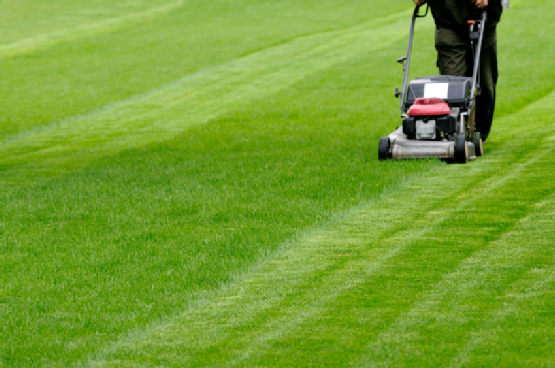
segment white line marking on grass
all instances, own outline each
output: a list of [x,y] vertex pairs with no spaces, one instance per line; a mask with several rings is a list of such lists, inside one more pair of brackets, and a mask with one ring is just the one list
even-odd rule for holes
[[121,26],[127,22],[140,20],[168,12],[182,5],[184,1],[180,1],[169,3],[163,5],[140,11],[92,23],[78,25],[78,26],[29,37],[7,45],[0,45],[0,58],[7,58],[41,49],[47,48],[64,41],[71,40],[92,35],[111,31]]

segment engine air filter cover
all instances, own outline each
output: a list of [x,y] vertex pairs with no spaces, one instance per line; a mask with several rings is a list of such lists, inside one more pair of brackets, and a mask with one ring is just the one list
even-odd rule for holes
[[449,115],[451,112],[448,103],[439,98],[417,98],[413,105],[410,108],[407,113],[407,115],[412,117],[417,116],[438,116]]

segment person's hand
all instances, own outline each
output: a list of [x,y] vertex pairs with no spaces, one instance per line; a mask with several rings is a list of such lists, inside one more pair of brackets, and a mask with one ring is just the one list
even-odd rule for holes
[[[416,6],[420,6],[426,3],[428,1],[426,0],[414,0],[414,2]],[[487,0],[485,0],[486,2],[487,4]]]
[[[473,0],[474,3],[477,9],[483,9],[488,6],[488,0]],[[418,1],[422,1],[420,0],[415,0],[415,2]]]

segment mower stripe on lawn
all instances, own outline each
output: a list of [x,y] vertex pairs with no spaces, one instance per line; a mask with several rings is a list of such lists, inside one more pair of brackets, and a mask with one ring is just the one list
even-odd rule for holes
[[[534,196],[533,192],[548,193],[554,189],[546,180],[553,180],[553,175],[546,176],[544,171],[555,166],[552,157],[555,147],[551,146],[549,150],[533,157],[521,165],[508,177],[501,177],[505,184],[492,194],[501,210],[491,211],[490,202],[479,198],[474,210],[483,212],[484,216],[499,217],[498,221],[509,221],[516,211],[510,208],[522,207],[531,208],[531,212],[512,228],[508,228],[499,239],[485,243],[484,247],[465,260],[410,309],[397,319],[393,325],[381,333],[371,344],[364,356],[371,357],[360,362],[359,366],[401,366],[403,357],[419,355],[424,339],[435,342],[435,349],[440,348],[445,351],[448,344],[461,345],[461,339],[469,339],[465,351],[453,358],[453,364],[462,364],[484,339],[477,337],[486,334],[489,342],[497,335],[484,331],[484,326],[494,326],[498,329],[506,315],[514,312],[514,307],[503,307],[516,296],[520,298],[539,298],[541,293],[547,291],[545,277],[552,277],[552,254],[555,249],[551,239],[555,236],[553,210],[555,196],[549,196],[541,202],[522,204]],[[506,190],[507,186],[518,187],[523,182],[528,183],[526,193],[515,200],[512,193]],[[442,364],[448,364],[450,354],[446,354]],[[467,328],[471,324],[477,327],[479,331]],[[489,207],[480,210],[480,202]],[[512,206],[502,204],[512,201]],[[529,288],[536,290],[529,294]],[[492,226],[491,220],[487,223]]]
[[[546,121],[555,100],[555,92],[545,98],[517,114],[507,116],[496,123],[502,127],[500,143],[511,146],[510,150],[496,149],[481,160],[464,167],[454,165],[412,181],[394,192],[373,203],[361,205],[336,224],[314,232],[284,249],[229,289],[173,319],[153,328],[136,332],[90,360],[90,364],[125,365],[135,360],[161,361],[168,365],[177,364],[175,357],[192,366],[205,364],[248,365],[271,361],[277,365],[314,359],[330,363],[342,359],[357,361],[356,356],[367,352],[367,343],[379,350],[371,355],[377,358],[389,338],[396,342],[395,333],[406,338],[418,331],[419,315],[426,321],[427,313],[442,313],[425,306],[436,306],[441,296],[456,293],[459,285],[448,280],[468,279],[469,285],[482,279],[481,269],[486,262],[503,261],[493,249],[505,247],[508,257],[518,256],[518,249],[508,247],[504,241],[525,222],[529,212],[542,207],[555,188],[555,163],[553,159],[555,127]],[[413,290],[397,290],[404,303],[393,316],[385,306],[375,310],[370,306],[353,314],[353,307],[364,305],[359,298],[377,285],[386,286],[383,281],[408,274],[415,279],[404,286],[417,282],[422,260],[428,257],[439,263],[422,282],[432,288],[432,293]],[[515,270],[508,268],[507,273],[516,280],[526,275],[534,264],[549,268],[553,266],[553,259],[532,254],[530,260]],[[323,350],[327,340],[318,341],[318,335],[326,336],[325,330],[349,342],[349,358],[337,341]],[[510,276],[507,283],[499,282],[495,291],[501,295],[513,284]],[[527,188],[522,200],[513,201],[514,188]],[[310,357],[311,339],[322,349],[317,357]],[[376,292],[384,298],[394,291],[386,287]],[[465,331],[456,343],[464,345],[469,332]],[[302,355],[303,349],[294,341],[306,341],[306,355]],[[456,352],[452,347],[443,358],[448,359]],[[526,122],[533,119],[543,122],[533,126]],[[378,334],[389,325],[392,333]],[[404,350],[395,355],[401,359],[406,356]],[[469,293],[469,302],[479,296]],[[409,344],[396,347],[411,349]],[[373,363],[363,359],[362,365]],[[340,310],[350,310],[346,316]],[[474,230],[469,234],[467,224]],[[484,314],[477,314],[481,322]],[[552,252],[548,247],[541,252]]]
[[[532,269],[523,277],[522,281],[510,286],[512,292],[502,296],[507,303],[492,312],[490,318],[486,318],[479,332],[472,335],[460,353],[455,357],[450,367],[460,367],[472,360],[488,361],[493,364],[489,351],[509,352],[513,349],[499,349],[500,339],[508,340],[500,332],[500,326],[506,326],[510,324],[519,325],[521,330],[527,330],[529,334],[538,335],[550,340],[554,333],[548,323],[544,326],[534,326],[528,320],[537,316],[549,313],[550,309],[544,305],[543,300],[553,298],[553,290],[555,286],[555,267],[544,269]],[[547,214],[552,220],[543,224],[532,231],[526,227],[522,227],[525,232],[524,237],[515,237],[518,242],[512,242],[514,247],[520,247],[519,242],[526,241],[530,233],[537,238],[539,233],[552,231],[555,226],[553,215],[555,211],[555,206],[552,202],[550,208],[551,213],[539,212],[532,219],[542,221]],[[536,356],[533,364],[552,363],[550,343],[546,342],[544,349],[545,356]],[[553,244],[547,244],[547,238],[541,237],[542,244],[551,246],[551,252]],[[526,321],[522,321],[524,316],[528,317]],[[515,356],[515,361],[521,360]],[[530,360],[526,362],[521,362],[530,364]],[[552,240],[554,235],[550,234]]]
[[80,24],[68,29],[62,29],[46,33],[39,34],[19,40],[10,44],[0,45],[0,59],[10,58],[19,55],[34,52],[48,48],[61,42],[72,41],[84,37],[89,37],[96,34],[109,32],[126,25],[131,22],[143,21],[152,17],[166,13],[175,9],[182,5],[184,1],[180,1],[168,3],[147,9],[91,23]]
[[359,25],[346,30],[321,33],[295,39],[289,42],[254,53],[213,68],[205,69],[143,95],[113,104],[97,112],[22,134],[0,147],[0,163],[8,168],[9,181],[4,185],[11,186],[27,185],[80,168],[95,159],[127,148],[143,146],[174,137],[192,126],[204,123],[253,99],[267,98],[299,81],[307,76],[367,52],[385,47],[405,35],[406,11],[373,22]]
[[[404,37],[384,48],[361,54],[302,79],[268,98],[238,99],[208,124],[196,125],[170,141],[145,143],[141,149],[107,149],[97,155],[96,146],[66,147],[66,142],[40,144],[45,160],[28,145],[19,154],[34,154],[36,176],[14,182],[38,184],[19,187],[6,184],[4,230],[6,345],[2,362],[8,366],[69,366],[84,359],[83,365],[194,366],[344,366],[373,363],[362,355],[378,351],[376,341],[396,356],[383,359],[395,365],[434,366],[456,364],[484,366],[555,364],[548,344],[553,341],[555,301],[548,273],[553,264],[553,150],[555,134],[550,114],[554,107],[553,89],[553,24],[548,0],[531,0],[506,13],[500,25],[500,78],[498,118],[484,157],[463,167],[432,161],[402,161],[380,165],[375,156],[375,138],[389,131],[398,117],[391,91],[401,76],[393,61],[407,49]],[[102,105],[121,100],[103,109],[118,112],[135,94],[137,101],[153,89],[210,65],[220,67],[292,40],[297,36],[359,23],[364,18],[411,5],[403,0],[368,6],[369,2],[313,2],[249,2],[188,2],[165,17],[105,34],[58,45],[46,51],[4,60],[4,137],[29,144],[31,135],[53,137],[76,121],[87,135],[86,116],[97,119]],[[429,43],[415,45],[423,54],[418,75],[435,74],[433,32],[425,28]],[[71,173],[47,180],[56,175],[55,157],[70,158],[74,148],[78,163],[66,167]],[[244,80],[268,79],[284,66],[278,62],[276,68]],[[173,120],[182,113],[174,108],[175,117],[158,106],[161,119]],[[86,0],[78,9],[96,7],[108,0]],[[192,8],[199,11],[187,26],[180,21]],[[516,295],[524,302],[511,309],[503,304]],[[118,137],[108,137],[98,142],[107,146]],[[73,6],[70,0],[55,0],[57,5]],[[389,348],[394,341],[406,342],[405,346]],[[107,63],[111,50],[122,51]],[[12,162],[6,175],[18,173]],[[190,50],[199,51],[189,62]],[[208,33],[195,40],[193,33]],[[59,145],[62,152],[47,152]],[[359,8],[372,10],[354,15]]]

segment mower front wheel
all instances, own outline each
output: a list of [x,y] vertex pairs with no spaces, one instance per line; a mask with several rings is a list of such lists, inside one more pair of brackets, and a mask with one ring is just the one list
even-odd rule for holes
[[474,132],[472,136],[472,143],[474,144],[475,148],[475,154],[478,158],[479,157],[484,155],[483,142],[481,138],[480,132]]
[[378,155],[379,160],[385,160],[389,158],[390,158],[390,153],[391,143],[389,137],[381,137],[379,142]]
[[455,136],[454,157],[454,162],[459,163],[464,163],[468,162],[469,156],[468,143],[464,134],[459,134]]

